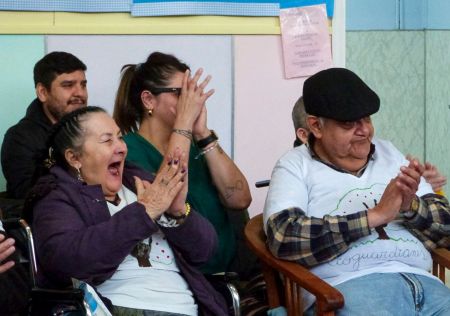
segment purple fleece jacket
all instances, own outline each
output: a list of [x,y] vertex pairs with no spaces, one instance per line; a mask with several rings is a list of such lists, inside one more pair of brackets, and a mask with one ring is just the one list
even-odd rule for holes
[[[217,242],[217,237],[213,226],[197,212],[192,211],[183,224],[174,228],[165,228],[159,226],[149,218],[142,203],[134,202],[111,217],[100,185],[87,185],[80,182],[57,165],[51,168],[51,175],[41,179],[37,185],[40,189],[53,188],[47,195],[36,203],[33,212],[33,231],[38,261],[38,281],[40,285],[56,287],[67,285],[72,277],[85,281],[94,286],[103,282],[112,276],[120,264],[138,242],[148,237],[159,229],[163,231],[174,251],[181,274],[186,279],[203,315],[227,315],[226,303],[221,295],[213,289],[211,285],[195,267],[207,261],[214,253]],[[153,177],[145,171],[126,163],[123,178],[123,184],[136,193],[133,176],[152,181]]]

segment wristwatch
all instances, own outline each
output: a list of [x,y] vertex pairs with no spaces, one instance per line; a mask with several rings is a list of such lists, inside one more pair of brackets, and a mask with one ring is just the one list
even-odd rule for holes
[[197,141],[197,146],[201,149],[205,148],[207,146],[213,142],[218,140],[218,137],[214,131],[215,130],[210,130],[211,134],[205,138],[201,139]]

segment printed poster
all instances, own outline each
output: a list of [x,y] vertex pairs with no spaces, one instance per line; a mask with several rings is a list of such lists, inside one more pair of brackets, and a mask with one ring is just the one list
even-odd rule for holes
[[280,9],[280,20],[285,72],[286,78],[303,77],[312,75],[319,71],[332,67],[331,40],[328,28],[328,22],[326,8],[325,4],[308,6]]

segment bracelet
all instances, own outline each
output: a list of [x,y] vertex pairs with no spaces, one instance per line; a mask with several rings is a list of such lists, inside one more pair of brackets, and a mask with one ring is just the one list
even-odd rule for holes
[[196,141],[197,145],[200,149],[203,149],[213,142],[218,140],[218,136],[216,134],[214,130],[210,130],[210,135],[205,138]]
[[192,135],[192,131],[189,130],[179,129],[174,128],[172,131],[175,133],[179,134],[187,138],[191,141],[192,141],[193,137]]
[[204,155],[211,151],[219,145],[219,143],[217,140],[212,146],[206,149],[201,151],[198,155],[193,158],[196,159],[196,160],[203,155]]
[[156,221],[160,226],[170,228],[177,227],[180,225],[177,221],[176,219],[168,218],[167,215],[163,214],[161,214],[161,217]]
[[191,211],[191,207],[189,203],[187,201],[185,204],[185,213],[181,215],[177,216],[172,214],[166,213],[164,213],[166,217],[177,220],[184,219],[189,215]]

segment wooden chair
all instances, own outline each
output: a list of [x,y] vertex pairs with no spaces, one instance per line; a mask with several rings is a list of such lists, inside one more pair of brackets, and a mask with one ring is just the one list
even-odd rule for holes
[[[263,220],[262,213],[250,219],[245,228],[245,236],[249,247],[260,259],[265,280],[267,285],[267,289],[270,309],[280,306],[286,307],[288,316],[295,316],[302,315],[303,308],[301,298],[301,290],[305,290],[313,294],[316,298],[316,309],[317,315],[334,315],[336,310],[344,306],[344,298],[340,292],[336,289],[312,273],[306,268],[296,263],[282,260],[276,258],[271,254],[266,245],[266,236],[263,227]],[[450,252],[446,249],[441,248],[432,252],[433,264],[433,274],[445,282],[445,268],[450,268]]]

